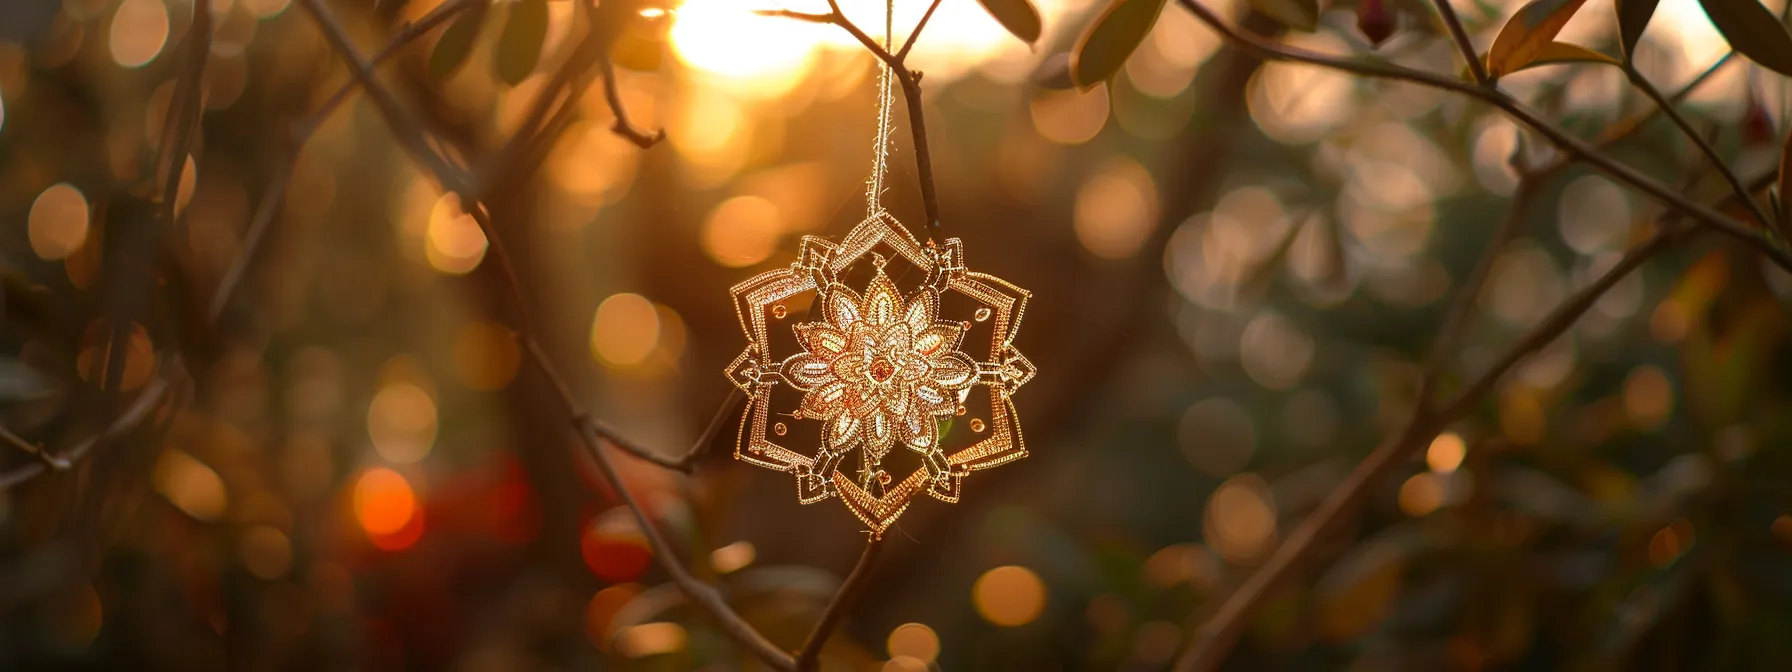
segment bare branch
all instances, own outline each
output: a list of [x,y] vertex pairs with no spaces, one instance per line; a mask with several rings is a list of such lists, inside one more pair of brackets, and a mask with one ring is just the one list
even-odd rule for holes
[[300,0],[303,7],[311,14],[335,52],[350,66],[394,134],[413,156],[426,165],[446,189],[461,194],[463,205],[487,237],[491,256],[499,263],[521,323],[518,333],[532,361],[555,385],[557,394],[571,417],[579,438],[610,487],[635,516],[657,562],[692,601],[708,613],[720,628],[768,666],[778,670],[794,670],[794,659],[769,641],[728,606],[714,588],[690,574],[622,478],[604,448],[605,441],[563,380],[559,378],[551,361],[533,337],[520,281],[506,251],[499,243],[498,233],[475,193],[471,193],[465,174],[434,153],[420,126],[397,102],[396,98],[379,83],[323,0]]
[[171,388],[174,375],[180,368],[180,357],[170,356],[163,360],[158,373],[133,400],[104,430],[81,441],[62,453],[53,455],[41,450],[41,459],[0,475],[0,493],[51,470],[59,471],[68,469],[97,447],[123,437],[133,431],[150,415]]
[[[209,307],[208,320],[215,327],[239,288],[248,268],[257,258],[266,234],[284,202],[285,192],[303,148],[328,117],[358,89],[358,80],[351,78],[324,102],[316,112],[295,128],[286,160],[277,166],[245,234],[243,249],[227,271],[214,293]],[[371,63],[375,66],[383,63],[408,45],[462,12],[475,6],[483,0],[448,0],[415,21],[403,25],[373,57]]]
[[1730,236],[1754,248],[1782,269],[1792,271],[1792,255],[1755,230],[1713,209],[1693,202],[1657,181],[1610,157],[1591,144],[1570,134],[1502,91],[1464,83],[1448,77],[1384,62],[1355,58],[1342,58],[1278,43],[1237,30],[1198,0],[1177,0],[1180,4],[1226,39],[1260,58],[1302,63],[1374,78],[1397,80],[1464,94],[1488,103],[1547,138],[1559,148],[1593,165],[1611,177],[1649,195],[1676,211],[1703,225]]
[[943,0],[932,0],[928,8],[916,25],[901,48],[895,55],[896,60],[906,62],[906,58],[937,9]]
[[1679,111],[1675,103],[1669,100],[1633,66],[1626,65],[1622,67],[1632,84],[1646,95],[1660,111],[1667,115],[1685,136],[1695,144],[1712,165],[1728,182],[1736,196],[1762,226],[1771,226],[1773,222],[1761,208],[1737,175],[1722,159],[1715,148],[1705,136],[1693,128],[1691,124]]
[[657,130],[650,134],[644,133],[634,126],[629,119],[624,103],[621,98],[614,66],[610,57],[606,55],[600,61],[601,74],[603,81],[606,100],[615,118],[612,130],[645,150],[666,139],[666,133],[664,129]]
[[796,669],[800,672],[814,672],[819,666],[819,655],[829,637],[870,576],[883,543],[883,538],[871,536],[854,568],[846,578],[807,638],[803,647],[796,659]]

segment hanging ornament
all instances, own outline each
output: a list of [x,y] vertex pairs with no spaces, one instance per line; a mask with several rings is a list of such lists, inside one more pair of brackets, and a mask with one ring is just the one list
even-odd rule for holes
[[[919,494],[925,493],[947,503],[957,502],[966,474],[1025,457],[1026,451],[1011,395],[1034,375],[1034,366],[1012,345],[1030,293],[999,278],[966,270],[960,239],[920,242],[881,205],[891,134],[891,71],[881,68],[878,131],[867,192],[867,217],[837,242],[806,235],[792,265],[760,274],[731,289],[748,345],[725,373],[749,397],[735,450],[736,459],[794,475],[800,502],[807,504],[837,496],[879,538]],[[887,4],[884,45],[889,46],[891,7]]]

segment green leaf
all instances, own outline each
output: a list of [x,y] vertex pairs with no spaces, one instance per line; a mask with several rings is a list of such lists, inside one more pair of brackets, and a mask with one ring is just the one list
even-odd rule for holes
[[469,55],[482,27],[486,5],[476,4],[472,9],[462,14],[453,21],[437,40],[429,57],[428,70],[431,77],[438,81],[444,80],[453,74]]
[[1317,0],[1251,0],[1251,7],[1272,19],[1292,29],[1311,33],[1316,29],[1320,10]]
[[1699,0],[1713,24],[1735,50],[1759,64],[1783,75],[1792,76],[1792,35],[1776,17],[1756,0]]
[[496,57],[496,71],[501,80],[514,87],[533,72],[538,62],[546,36],[549,12],[546,0],[516,0],[510,7],[508,19],[501,34]]
[[1534,60],[1543,49],[1554,42],[1554,38],[1586,0],[1534,0],[1520,9],[1503,27],[1488,52],[1486,65],[1489,76],[1495,78],[1520,69]]
[[1029,0],[978,0],[981,5],[1010,33],[1030,45],[1038,41],[1042,32],[1042,23],[1040,14]]
[[1619,26],[1622,50],[1627,62],[1634,57],[1634,51],[1658,5],[1659,0],[1616,0],[1615,5]]
[[1113,77],[1148,34],[1159,18],[1166,0],[1113,0],[1086,32],[1074,51],[1070,70],[1072,79],[1080,89],[1086,90]]

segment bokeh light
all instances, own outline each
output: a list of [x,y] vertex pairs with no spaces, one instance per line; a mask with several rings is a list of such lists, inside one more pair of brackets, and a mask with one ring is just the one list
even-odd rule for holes
[[1645,431],[1658,429],[1670,418],[1673,405],[1673,387],[1661,369],[1653,366],[1641,366],[1632,371],[1625,381],[1622,393],[1624,409],[1632,425]]
[[923,623],[906,623],[892,630],[886,641],[887,652],[892,658],[905,656],[919,660],[925,663],[932,663],[937,657],[940,650],[940,639],[933,629]]
[[169,36],[169,18],[167,8],[161,0],[124,0],[118,7],[112,20],[108,40],[108,46],[114,62],[126,68],[140,67],[155,59],[162,50]]
[[1029,569],[1021,566],[1009,565],[988,570],[976,580],[973,586],[973,603],[978,613],[987,621],[995,625],[1009,627],[1021,626],[1034,621],[1043,610],[1046,602],[1046,588],[1039,576]]
[[652,303],[638,294],[622,293],[610,296],[600,304],[593,317],[590,338],[591,353],[602,363],[613,368],[626,368],[639,365],[645,361],[659,343],[661,334],[660,316]]
[[684,648],[688,639],[687,631],[679,624],[670,622],[657,622],[630,626],[618,633],[616,643],[617,649],[629,658],[639,658],[676,652]]
[[1422,516],[1433,512],[1444,502],[1445,494],[1443,484],[1439,476],[1430,472],[1421,472],[1410,477],[1401,486],[1398,493],[1398,502],[1402,511],[1412,516]]
[[381,387],[370,403],[367,415],[367,428],[374,447],[381,457],[393,463],[405,464],[419,461],[431,451],[437,435],[438,412],[434,401],[428,392],[413,383],[398,382]]
[[766,260],[776,251],[779,235],[784,227],[779,208],[766,199],[755,196],[739,196],[723,201],[714,208],[704,222],[701,235],[702,246],[708,256],[722,266],[733,268],[755,265]]
[[1118,157],[1092,173],[1077,192],[1073,221],[1077,238],[1089,252],[1104,259],[1117,260],[1129,258],[1137,253],[1155,227],[1158,207],[1156,187],[1150,174],[1134,160]]
[[457,194],[447,193],[440,197],[430,211],[425,238],[426,258],[431,267],[441,272],[454,275],[465,274],[477,267],[484,257],[488,242],[473,216],[465,211]]
[[1252,563],[1273,548],[1277,538],[1275,506],[1271,492],[1260,476],[1246,473],[1229,478],[1214,491],[1205,507],[1203,528],[1206,541],[1228,561],[1240,564]]
[[[115,364],[112,344],[115,333],[108,321],[100,320],[89,326],[84,337],[85,342],[75,361],[76,368],[82,379],[95,385],[110,385]],[[147,384],[154,375],[156,356],[147,332],[142,325],[133,323],[122,336],[124,340],[122,370],[118,372],[118,389],[125,391],[137,390]]]
[[355,481],[353,493],[353,505],[356,516],[364,530],[371,536],[378,537],[394,535],[402,531],[418,513],[416,496],[409,482],[401,475],[390,469],[381,467],[367,470]]
[[1466,445],[1463,439],[1458,434],[1451,432],[1446,432],[1436,436],[1428,447],[1426,454],[1426,461],[1429,468],[1439,474],[1455,472],[1463,462],[1466,452]]
[[756,559],[756,549],[752,543],[745,541],[739,541],[718,548],[711,552],[710,557],[711,566],[719,574],[729,574],[740,570],[751,564]]
[[633,583],[625,583],[607,587],[596,592],[587,605],[584,624],[586,636],[592,644],[601,650],[609,651],[612,647],[613,624],[616,615],[639,596],[643,587]]
[[596,517],[587,525],[581,538],[581,554],[588,568],[598,578],[614,583],[633,581],[639,579],[651,563],[653,556],[645,537],[627,508],[616,508]]
[[185,451],[177,449],[167,449],[159,456],[154,469],[153,480],[157,492],[177,508],[197,520],[212,521],[219,519],[228,508],[229,500],[224,482],[217,472]]
[[59,183],[44,190],[33,203],[28,216],[27,230],[30,246],[37,256],[46,260],[63,259],[82,247],[87,237],[90,224],[90,214],[88,202],[80,190],[67,183]]

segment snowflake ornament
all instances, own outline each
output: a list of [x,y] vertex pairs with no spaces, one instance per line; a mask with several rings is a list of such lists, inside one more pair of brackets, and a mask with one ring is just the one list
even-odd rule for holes
[[728,378],[749,396],[736,446],[735,458],[794,475],[801,503],[812,503],[836,496],[879,537],[921,492],[946,502],[957,502],[966,474],[1019,459],[1027,454],[1010,395],[1034,376],[1034,366],[1012,345],[1030,293],[998,278],[965,269],[960,239],[924,245],[881,209],[859,224],[839,244],[814,236],[804,237],[798,259],[788,267],[763,273],[731,289],[748,347],[727,369]]

